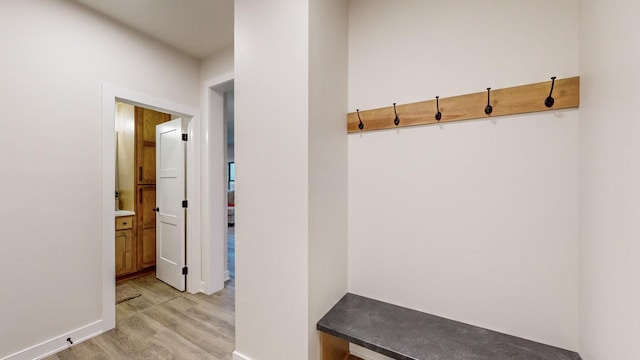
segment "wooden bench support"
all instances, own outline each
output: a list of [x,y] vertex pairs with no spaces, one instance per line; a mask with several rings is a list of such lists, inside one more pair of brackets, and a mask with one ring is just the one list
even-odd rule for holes
[[349,342],[345,340],[328,334],[324,332],[320,332],[320,340],[321,356],[321,360],[346,360],[349,356]]

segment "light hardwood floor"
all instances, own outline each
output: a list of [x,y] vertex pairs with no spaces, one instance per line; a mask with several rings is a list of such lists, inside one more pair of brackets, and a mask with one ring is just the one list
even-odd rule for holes
[[[89,340],[75,345],[46,359],[53,360],[81,359],[85,360],[100,359],[169,359],[173,360],[206,359],[216,359],[231,360],[235,342],[235,297],[234,278],[226,282],[224,290],[212,295],[182,293],[156,279],[154,273],[125,281],[140,292],[142,296],[116,305],[116,328]],[[228,245],[233,246],[236,241],[231,231]],[[233,252],[229,251],[230,268],[234,261]]]

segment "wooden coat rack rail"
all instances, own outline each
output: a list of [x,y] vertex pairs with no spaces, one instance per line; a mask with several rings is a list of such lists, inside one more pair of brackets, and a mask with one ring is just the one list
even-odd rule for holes
[[[368,110],[356,112],[348,113],[347,118],[347,129],[348,133],[451,122],[475,119],[484,119],[492,117],[579,107],[580,93],[580,77],[574,77],[555,80],[555,76],[552,81],[524,85],[469,94],[400,105]],[[441,113],[440,120],[436,120],[437,111]],[[361,123],[362,129],[358,128]],[[550,96],[553,100],[549,101]]]

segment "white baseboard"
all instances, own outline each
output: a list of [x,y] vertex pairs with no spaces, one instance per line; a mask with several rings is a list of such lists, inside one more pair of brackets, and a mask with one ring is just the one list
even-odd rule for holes
[[389,357],[375,352],[365,348],[352,343],[349,344],[349,349],[352,354],[365,360],[394,360]]
[[71,345],[67,342],[67,338],[71,338],[74,344],[74,345],[82,342],[100,334],[103,332],[102,325],[102,320],[100,320],[56,337],[26,349],[17,352],[0,360],[25,360],[42,359],[53,354],[70,347]]
[[233,354],[233,360],[251,360],[250,358],[236,351],[234,351]]
[[226,271],[225,271],[223,275],[224,279],[224,281],[226,281],[230,280],[230,274],[228,270]]

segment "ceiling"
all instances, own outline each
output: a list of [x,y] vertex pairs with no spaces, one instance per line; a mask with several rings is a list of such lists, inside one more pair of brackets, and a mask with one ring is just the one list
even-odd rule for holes
[[75,0],[78,2],[167,44],[198,59],[202,59],[221,49],[233,44],[234,20],[234,5],[233,0]]

